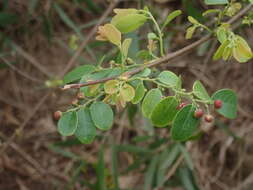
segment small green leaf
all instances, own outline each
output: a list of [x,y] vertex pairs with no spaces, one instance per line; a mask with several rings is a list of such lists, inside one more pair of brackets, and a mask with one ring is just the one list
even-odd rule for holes
[[131,44],[132,40],[133,39],[128,38],[124,40],[122,46],[122,52],[125,57],[127,57],[129,48]]
[[233,55],[236,60],[241,63],[247,62],[248,61],[253,57],[253,53],[252,53],[251,49],[246,41],[241,37],[237,35],[236,37],[236,39],[237,37],[235,46],[232,51],[233,51]]
[[170,71],[164,71],[162,72],[161,72],[157,78],[159,82],[163,83],[171,87],[173,87],[177,85],[179,78],[177,75]]
[[72,112],[67,112],[63,113],[59,121],[58,122],[58,130],[62,136],[68,136],[73,135],[77,127],[78,121],[77,113],[74,111]]
[[202,100],[206,101],[210,101],[211,99],[205,88],[201,82],[199,81],[195,81],[193,87],[193,92],[195,96]]
[[83,65],[78,67],[77,67],[65,75],[63,80],[64,82],[64,84],[70,83],[77,80],[81,79],[83,76],[91,73],[95,71],[95,69],[96,69],[94,65]]
[[221,11],[218,9],[209,9],[202,14],[204,16],[205,16],[212,13],[218,13]]
[[151,120],[154,125],[158,127],[164,127],[169,124],[171,123],[175,116],[178,110],[176,109],[178,105],[178,101],[174,97],[170,96],[160,101],[155,107],[151,115]]
[[106,104],[103,102],[95,102],[91,105],[90,110],[91,116],[94,123],[96,127],[102,130],[108,130],[112,127],[113,121],[113,112],[111,108],[108,104]]
[[199,25],[200,24],[196,19],[191,16],[188,16],[188,21],[195,25]]
[[228,0],[205,0],[205,3],[208,5],[215,5],[228,4],[229,3]]
[[221,89],[213,94],[212,97],[213,100],[221,100],[222,102],[222,107],[220,109],[216,109],[216,111],[225,117],[232,119],[236,118],[237,114],[237,97],[235,93],[232,90],[228,89]]
[[187,29],[185,38],[187,39],[191,39],[197,27],[195,26],[196,25],[192,26],[188,28]]
[[141,26],[147,21],[147,17],[144,15],[135,13],[133,14],[129,14],[124,16],[118,15],[114,16],[111,22],[117,29],[123,33],[128,33],[133,31],[137,29]]
[[159,102],[162,98],[162,94],[160,90],[158,89],[153,89],[149,91],[146,95],[142,103],[142,112],[145,117],[150,118],[151,114],[155,107]]
[[170,22],[178,16],[182,14],[182,11],[180,10],[176,10],[174,11],[168,15],[162,27],[162,29],[166,27]]
[[148,33],[148,39],[154,40],[158,39],[158,36],[154,33]]
[[124,84],[120,91],[120,94],[124,101],[126,102],[130,101],[134,98],[135,94],[135,90],[134,89],[131,85],[127,84]]
[[111,81],[107,81],[104,85],[104,89],[107,94],[113,94],[117,92],[119,87],[119,81],[115,80],[109,80]]
[[224,27],[218,27],[216,34],[218,39],[221,44],[225,42],[227,39],[227,33],[228,29]]
[[78,123],[77,128],[75,132],[75,135],[82,143],[89,144],[93,141],[96,135],[96,128],[91,118],[90,112],[88,108],[82,108],[77,112],[78,116]]
[[225,48],[229,45],[229,41],[227,39],[226,41],[222,43],[216,51],[213,57],[213,60],[217,60],[221,58],[223,55]]
[[144,96],[146,91],[145,87],[143,83],[144,82],[140,82],[137,87],[135,92],[135,96],[132,101],[133,104],[136,104],[140,102]]
[[119,46],[120,43],[121,45],[121,35],[120,31],[113,25],[111,24],[107,24],[103,26],[101,27],[103,27],[102,30],[103,33],[110,42],[118,46]]
[[192,105],[187,105],[178,112],[174,119],[172,127],[171,132],[172,139],[179,141],[184,141],[191,137],[193,135],[197,128],[201,120],[194,117],[194,113],[196,109],[197,108]]

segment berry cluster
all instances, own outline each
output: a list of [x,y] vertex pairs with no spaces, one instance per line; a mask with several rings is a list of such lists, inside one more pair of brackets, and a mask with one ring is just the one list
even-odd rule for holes
[[[194,117],[196,118],[200,118],[204,115],[204,111],[200,108],[198,109],[194,112]],[[207,114],[204,116],[204,120],[208,123],[211,123],[214,119],[214,118],[211,114]],[[220,100],[215,100],[214,103],[214,108],[216,109],[220,109],[222,106],[222,101]],[[181,102],[177,108],[179,110],[186,106],[188,104],[184,102],[182,102],[182,104]]]

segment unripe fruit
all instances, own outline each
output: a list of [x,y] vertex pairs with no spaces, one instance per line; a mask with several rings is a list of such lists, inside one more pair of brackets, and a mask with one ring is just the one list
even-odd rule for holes
[[220,100],[215,100],[214,102],[214,106],[216,109],[220,109],[222,106],[222,101]]
[[61,111],[57,111],[53,113],[55,114],[53,115],[55,120],[59,120],[61,118],[62,114],[62,112]]
[[213,120],[214,119],[212,115],[209,114],[205,116],[204,119],[206,122],[211,123]]
[[186,106],[188,104],[184,102],[183,102],[179,104],[176,109],[179,110]]
[[201,118],[202,117],[204,113],[202,109],[197,109],[194,113],[194,117],[197,118]]

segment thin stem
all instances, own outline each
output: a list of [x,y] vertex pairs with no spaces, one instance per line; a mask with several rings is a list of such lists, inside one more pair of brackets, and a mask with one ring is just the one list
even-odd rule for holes
[[152,14],[149,12],[148,13],[151,19],[154,23],[157,31],[158,33],[159,39],[160,49],[160,53],[162,57],[164,56],[164,52],[163,41],[163,35],[159,26]]
[[158,24],[153,16],[149,11],[141,10],[141,12],[148,14],[150,18],[153,22],[155,25],[155,27],[158,33],[159,39],[160,49],[160,53],[162,57],[164,56],[164,52],[163,41],[163,34]]

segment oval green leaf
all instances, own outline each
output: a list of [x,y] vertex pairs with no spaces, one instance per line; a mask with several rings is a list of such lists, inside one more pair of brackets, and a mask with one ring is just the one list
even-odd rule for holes
[[179,78],[177,75],[170,71],[164,71],[160,73],[157,78],[159,82],[163,83],[171,87],[176,86],[178,82]]
[[112,127],[113,121],[113,112],[111,108],[108,104],[106,104],[103,102],[95,102],[91,105],[90,109],[91,117],[96,127],[102,130],[108,130]]
[[173,123],[171,131],[171,135],[173,140],[182,141],[184,141],[188,139],[193,135],[197,128],[201,120],[194,117],[194,111],[197,109],[192,105],[187,105],[178,112],[175,117]]
[[122,52],[125,57],[127,57],[129,48],[132,42],[132,39],[130,38],[128,38],[124,40],[122,46]]
[[85,75],[89,74],[95,71],[95,69],[96,69],[94,65],[84,65],[77,67],[65,75],[63,80],[64,82],[64,84],[66,84],[80,79]]
[[78,116],[78,123],[77,128],[75,132],[75,136],[83,143],[86,144],[90,144],[94,139],[96,135],[96,128],[91,118],[91,116],[90,112],[88,108],[82,108],[77,112]]
[[74,111],[72,112],[67,112],[63,113],[59,121],[58,122],[58,129],[59,133],[63,136],[69,136],[74,134],[77,127],[78,121],[77,113]]
[[178,101],[174,97],[170,96],[160,101],[155,107],[151,115],[151,120],[154,125],[158,127],[164,127],[172,122],[175,116],[178,111],[177,109],[176,109],[178,105]]
[[205,88],[200,81],[195,81],[193,87],[193,92],[195,96],[202,100],[207,101],[211,101],[211,99]]
[[113,94],[117,92],[118,90],[119,85],[119,81],[115,80],[109,80],[111,81],[107,81],[104,85],[104,89],[107,94]]
[[144,85],[143,82],[140,82],[137,87],[135,91],[135,96],[132,101],[133,104],[137,104],[141,101],[145,94],[146,90]]
[[205,3],[208,5],[215,5],[228,4],[229,3],[228,0],[205,0]]
[[151,114],[155,107],[160,101],[162,98],[162,94],[160,90],[158,89],[153,89],[149,91],[146,95],[142,103],[142,112],[145,117],[150,118]]
[[227,118],[232,119],[236,118],[237,114],[237,97],[235,93],[232,90],[228,89],[221,89],[213,94],[212,97],[213,100],[221,100],[222,102],[222,107],[220,109],[216,109],[216,111],[222,115]]
[[120,32],[124,33],[128,33],[133,31],[137,29],[145,23],[147,19],[147,17],[141,14],[133,13],[135,14],[129,14],[124,16],[118,15],[114,16],[111,22]]
[[135,94],[135,90],[132,86],[128,84],[124,84],[120,91],[120,94],[124,101],[126,102],[130,101],[134,98]]

